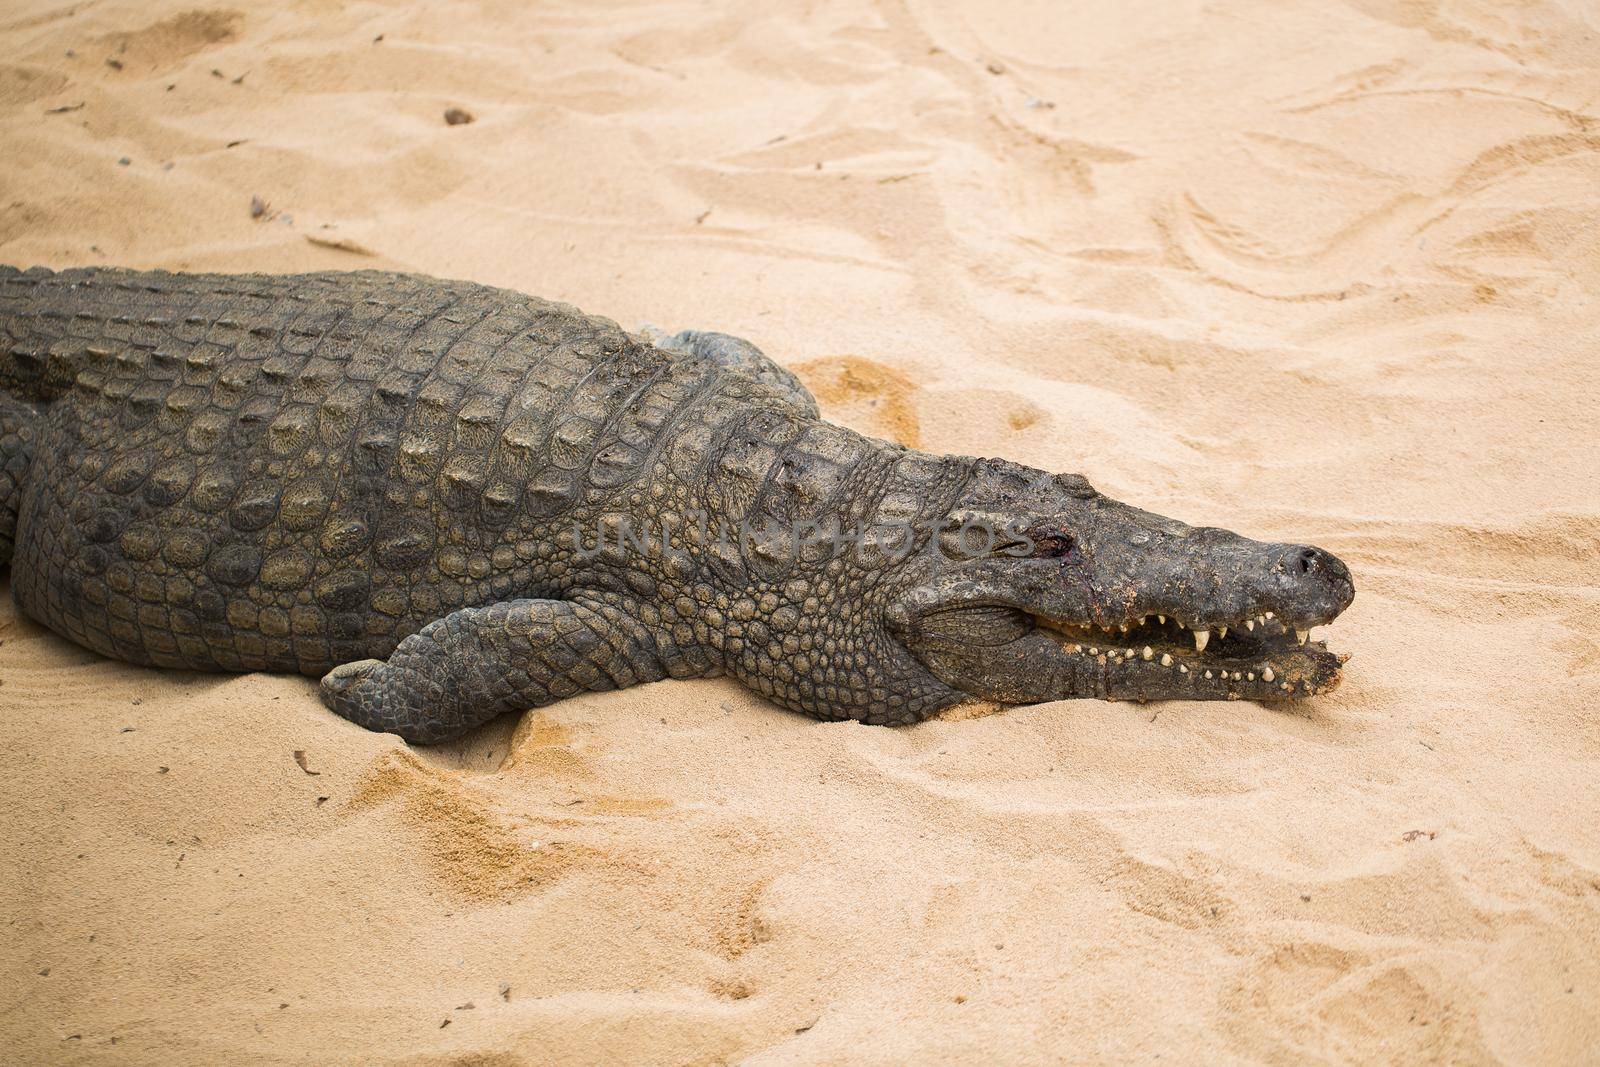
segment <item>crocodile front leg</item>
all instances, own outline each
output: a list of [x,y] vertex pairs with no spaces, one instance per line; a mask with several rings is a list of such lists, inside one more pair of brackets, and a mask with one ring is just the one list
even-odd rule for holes
[[524,599],[456,611],[402,640],[386,661],[364,660],[341,665],[321,679],[321,698],[331,710],[367,729],[397,734],[411,743],[430,744],[451,739],[505,712],[537,708],[582,691],[605,691],[663,678],[668,673],[649,634],[617,612],[565,601]]
[[660,350],[709,361],[768,387],[787,398],[798,413],[807,418],[819,418],[818,406],[814,397],[793,373],[767,356],[751,342],[735,336],[715,331],[683,330],[673,336],[647,324],[641,327],[641,335]]

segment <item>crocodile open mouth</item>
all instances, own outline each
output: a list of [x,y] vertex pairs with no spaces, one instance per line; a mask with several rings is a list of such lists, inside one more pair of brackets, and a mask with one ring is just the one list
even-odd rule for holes
[[1149,615],[1112,626],[1065,622],[1033,615],[1033,622],[1058,642],[1063,652],[1074,658],[1083,657],[1097,667],[1107,689],[1120,690],[1116,695],[1138,697],[1146,690],[1152,698],[1180,698],[1187,692],[1198,698],[1292,699],[1330,692],[1341,682],[1341,666],[1350,657],[1330,652],[1324,642],[1312,639],[1310,627],[1295,629],[1269,613],[1204,629],[1190,628],[1176,617]]
[[1016,604],[985,599],[932,608],[916,615],[903,630],[903,641],[936,676],[958,690],[987,699],[1022,704],[1079,697],[1115,700],[1295,700],[1330,692],[1339,686],[1345,656],[1331,652],[1323,641],[1313,639],[1310,627],[1331,622],[1342,605],[1303,616],[1297,627],[1270,613],[1197,628],[1176,616],[1140,615],[1121,623],[1097,624],[1038,614]]

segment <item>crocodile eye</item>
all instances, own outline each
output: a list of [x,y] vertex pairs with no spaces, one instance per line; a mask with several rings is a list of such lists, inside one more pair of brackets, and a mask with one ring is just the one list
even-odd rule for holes
[[1059,558],[1065,556],[1071,552],[1074,546],[1074,541],[1068,534],[1056,532],[1032,536],[1035,545],[1033,553],[1033,558]]

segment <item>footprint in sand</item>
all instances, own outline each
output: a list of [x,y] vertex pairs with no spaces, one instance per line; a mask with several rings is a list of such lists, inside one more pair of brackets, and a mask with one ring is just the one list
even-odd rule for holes
[[1238,983],[1224,996],[1223,1028],[1232,1042],[1252,1058],[1268,1063],[1305,1061],[1482,1063],[1495,1062],[1479,1035],[1472,1010],[1455,1004],[1422,967],[1389,961],[1310,940],[1275,946],[1246,969]]
[[1103,879],[1122,899],[1131,910],[1186,929],[1196,929],[1222,921],[1232,909],[1232,903],[1206,880],[1188,876],[1174,869],[1149,864],[1129,856],[1122,856],[1113,861]]
[[196,10],[177,14],[134,31],[108,33],[93,42],[116,65],[108,65],[107,72],[134,73],[151,73],[176,67],[184,60],[210,47],[236,39],[244,18],[240,12],[229,10]]
[[375,809],[393,809],[415,841],[429,873],[452,894],[476,903],[506,903],[549,887],[579,868],[615,862],[601,850],[575,841],[552,840],[539,825],[520,825],[495,809],[492,798],[459,775],[431,768],[406,751],[385,753],[369,771],[341,815],[356,819]]
[[918,385],[903,373],[863,357],[844,355],[811,360],[793,368],[816,397],[829,420],[914,448],[920,447],[921,433],[913,398]]
[[17,105],[26,104],[61,92],[69,83],[69,79],[61,73],[42,68],[20,65],[0,65],[0,105]]
[[714,897],[706,911],[714,952],[726,965],[716,969],[721,972],[707,980],[706,989],[719,999],[735,1001],[747,999],[756,992],[756,985],[748,975],[752,968],[743,962],[743,957],[758,946],[773,939],[773,927],[764,916],[764,897],[772,879],[768,876],[742,887],[731,886],[714,889]]

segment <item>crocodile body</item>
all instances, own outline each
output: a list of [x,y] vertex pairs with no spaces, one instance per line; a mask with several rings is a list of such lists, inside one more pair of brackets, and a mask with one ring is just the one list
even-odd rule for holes
[[[827,424],[794,377],[736,338],[690,332],[653,341],[565,305],[475,284],[377,272],[277,276],[0,268],[0,558],[9,556],[19,608],[66,638],[116,659],[167,668],[323,675],[324,701],[354,721],[425,743],[453,736],[504,711],[541,705],[573,693],[668,678],[731,674],[779,704],[818,717],[905,724],[974,695],[1011,699],[1121,694],[1103,655],[1050,663],[1052,693],[1030,693],[1022,679],[1043,669],[1036,643],[1052,621],[1051,648],[1069,650],[1072,626],[1118,625],[1108,606],[1131,617],[1138,589],[1093,585],[1082,528],[1052,541],[1036,519],[1078,510],[1162,523],[1149,533],[1200,549],[1203,533],[1106,501],[1075,476],[1052,476],[1001,461],[926,455]],[[1016,536],[983,556],[931,559],[951,519],[983,513]],[[873,538],[777,543],[757,532],[821,524],[848,531],[909,530],[904,553]],[[1325,552],[1313,558],[1322,584],[1304,619],[1324,622],[1348,603],[1348,572]],[[1029,633],[994,648],[1019,664],[984,683],[969,629],[1023,626]],[[990,581],[984,565],[1033,566],[1005,605],[960,593]],[[1053,606],[1025,589],[1081,574],[1089,609]],[[1337,669],[1307,661],[1290,696],[1327,688]],[[1244,687],[1196,696],[1259,695]]]

